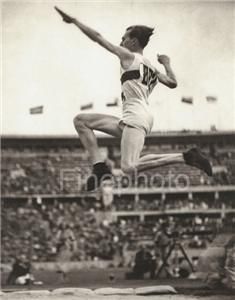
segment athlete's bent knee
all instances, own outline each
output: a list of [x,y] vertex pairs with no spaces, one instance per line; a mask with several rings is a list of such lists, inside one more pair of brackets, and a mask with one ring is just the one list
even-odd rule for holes
[[86,124],[87,122],[85,114],[78,114],[78,115],[74,117],[73,121],[74,125],[77,130],[81,130],[85,128],[86,126],[87,128]]
[[123,162],[121,162],[121,169],[125,174],[132,175],[136,172],[136,166],[134,164]]

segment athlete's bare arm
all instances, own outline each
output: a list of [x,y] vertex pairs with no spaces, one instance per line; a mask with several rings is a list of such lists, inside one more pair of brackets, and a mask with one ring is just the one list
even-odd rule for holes
[[159,72],[158,72],[157,76],[159,81],[160,82],[170,88],[175,88],[177,87],[177,83],[176,78],[170,64],[170,59],[168,56],[164,55],[158,55],[158,62],[164,66],[166,73],[167,74],[163,74]]
[[56,7],[55,8],[57,11],[62,17],[64,22],[71,24],[73,24],[78,27],[81,31],[93,41],[96,42],[107,50],[114,54],[120,59],[121,63],[124,68],[127,67],[133,62],[134,58],[134,54],[127,49],[123,47],[114,45],[108,41],[99,33],[93,29],[87,26],[81,22],[65,13]]

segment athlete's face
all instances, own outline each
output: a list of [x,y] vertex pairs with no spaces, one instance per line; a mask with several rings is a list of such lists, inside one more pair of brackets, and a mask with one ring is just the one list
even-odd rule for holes
[[128,50],[132,51],[134,50],[133,47],[135,43],[135,38],[131,38],[130,35],[130,30],[127,30],[123,37],[122,38],[122,42],[121,40],[120,46],[121,46],[128,49]]

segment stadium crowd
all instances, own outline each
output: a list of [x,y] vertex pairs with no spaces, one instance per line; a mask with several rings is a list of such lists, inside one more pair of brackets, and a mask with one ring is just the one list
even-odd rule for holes
[[[186,217],[174,216],[161,216],[154,219],[147,220],[143,222],[137,218],[122,218],[116,221],[110,221],[108,215],[105,215],[101,205],[98,201],[91,202],[87,201],[83,201],[79,203],[75,201],[64,202],[60,201],[41,201],[38,199],[36,203],[29,202],[22,204],[15,202],[10,205],[7,201],[3,201],[2,208],[2,262],[10,262],[14,257],[24,254],[31,257],[32,261],[40,262],[62,260],[77,261],[106,259],[107,260],[117,258],[121,265],[125,259],[125,253],[130,249],[136,249],[139,240],[155,241],[156,248],[160,240],[160,236],[164,230],[169,239],[172,233],[177,231],[180,235],[185,247],[205,247],[210,240],[215,229],[220,229],[222,225],[222,219],[198,215]],[[204,235],[192,234],[195,232],[206,231],[211,232]],[[234,218],[229,221],[234,223],[235,222]]]
[[[26,148],[21,150],[7,149],[2,149],[2,159],[1,172],[2,176],[1,185],[1,191],[3,195],[16,194],[14,195],[31,194],[66,194],[81,191],[86,178],[90,171],[90,165],[87,154],[80,149],[68,148],[45,150],[35,150]],[[175,180],[178,174],[188,175],[189,181],[189,185],[230,185],[235,183],[235,152],[225,149],[221,153],[211,149],[210,156],[213,167],[214,176],[210,178],[206,176],[198,170],[184,165],[167,166],[152,172],[145,173],[145,177],[138,176],[137,180],[131,180],[126,176],[121,176],[115,175],[114,180],[116,187],[126,188],[132,186],[138,186],[144,188],[148,188],[152,186],[161,186],[165,187],[180,184],[186,184],[184,180],[181,183]],[[116,148],[114,155],[112,150],[108,147],[106,152],[110,154],[108,159],[114,171],[120,170],[120,154]],[[149,148],[145,147],[144,153],[151,151],[157,152],[161,150],[157,146]]]
[[128,199],[120,198],[115,199],[112,209],[118,211],[165,211],[169,210],[188,211],[194,210],[205,211],[209,209],[235,209],[235,203],[230,199],[211,199],[199,197],[192,200],[188,199],[176,199],[172,200],[150,199],[146,199],[142,198],[137,201]]
[[[35,262],[60,261],[80,261],[113,260],[119,265],[126,265],[130,262],[127,258],[129,252],[137,250],[139,241],[151,241],[157,254],[161,256],[162,250],[167,247],[176,234],[186,248],[202,248],[207,246],[216,230],[220,230],[225,223],[230,226],[234,226],[235,220],[232,214],[224,219],[221,213],[213,214],[194,213],[183,215],[184,211],[197,210],[205,212],[209,209],[235,208],[232,200],[212,196],[213,199],[198,197],[183,199],[167,199],[150,198],[141,196],[137,202],[133,196],[115,198],[108,210],[104,208],[103,203],[97,199],[61,200],[56,200],[56,195],[67,195],[80,192],[90,170],[88,155],[83,149],[69,148],[58,148],[44,149],[36,148],[2,148],[1,181],[1,192],[3,196],[1,212],[2,216],[1,239],[2,248],[1,254],[3,263],[10,263],[16,256],[25,255]],[[229,149],[206,149],[210,154],[214,174],[213,178],[209,178],[196,169],[181,165],[161,168],[156,173],[150,172],[133,180],[125,176],[120,175],[120,149],[109,147],[106,151],[109,164],[113,168],[116,188],[123,188],[136,187],[149,188],[153,182],[151,180],[155,174],[159,175],[154,182],[155,186],[169,186],[170,175],[186,174],[190,180],[190,185],[230,185],[235,183],[235,152]],[[110,213],[121,212],[137,212],[154,211],[161,212],[158,216],[147,216],[144,221],[138,217],[119,217],[116,221],[110,218]],[[144,147],[144,153],[154,152],[159,153],[169,151],[169,152],[183,150],[176,146],[168,145],[167,149],[152,145]],[[6,199],[10,196],[26,196],[27,200],[20,200]],[[169,215],[163,213],[172,210],[177,210],[183,213]],[[41,199],[40,195],[54,195],[53,199]],[[164,183],[160,182],[158,178],[164,178]]]

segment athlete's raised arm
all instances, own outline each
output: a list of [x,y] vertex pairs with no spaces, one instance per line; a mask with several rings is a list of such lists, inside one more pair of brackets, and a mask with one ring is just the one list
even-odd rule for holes
[[164,66],[166,73],[167,74],[163,74],[159,72],[158,71],[157,75],[159,82],[160,82],[170,88],[175,88],[177,87],[177,83],[175,75],[171,67],[170,63],[170,59],[168,56],[164,55],[158,55],[158,62]]
[[78,27],[81,31],[93,41],[96,42],[103,47],[112,53],[119,57],[120,61],[123,66],[127,66],[131,64],[134,58],[134,54],[132,52],[125,48],[121,46],[117,46],[111,43],[104,38],[101,34],[74,18],[65,13],[61,10],[55,6],[56,11],[62,16],[64,22],[68,23],[69,24],[73,24]]

